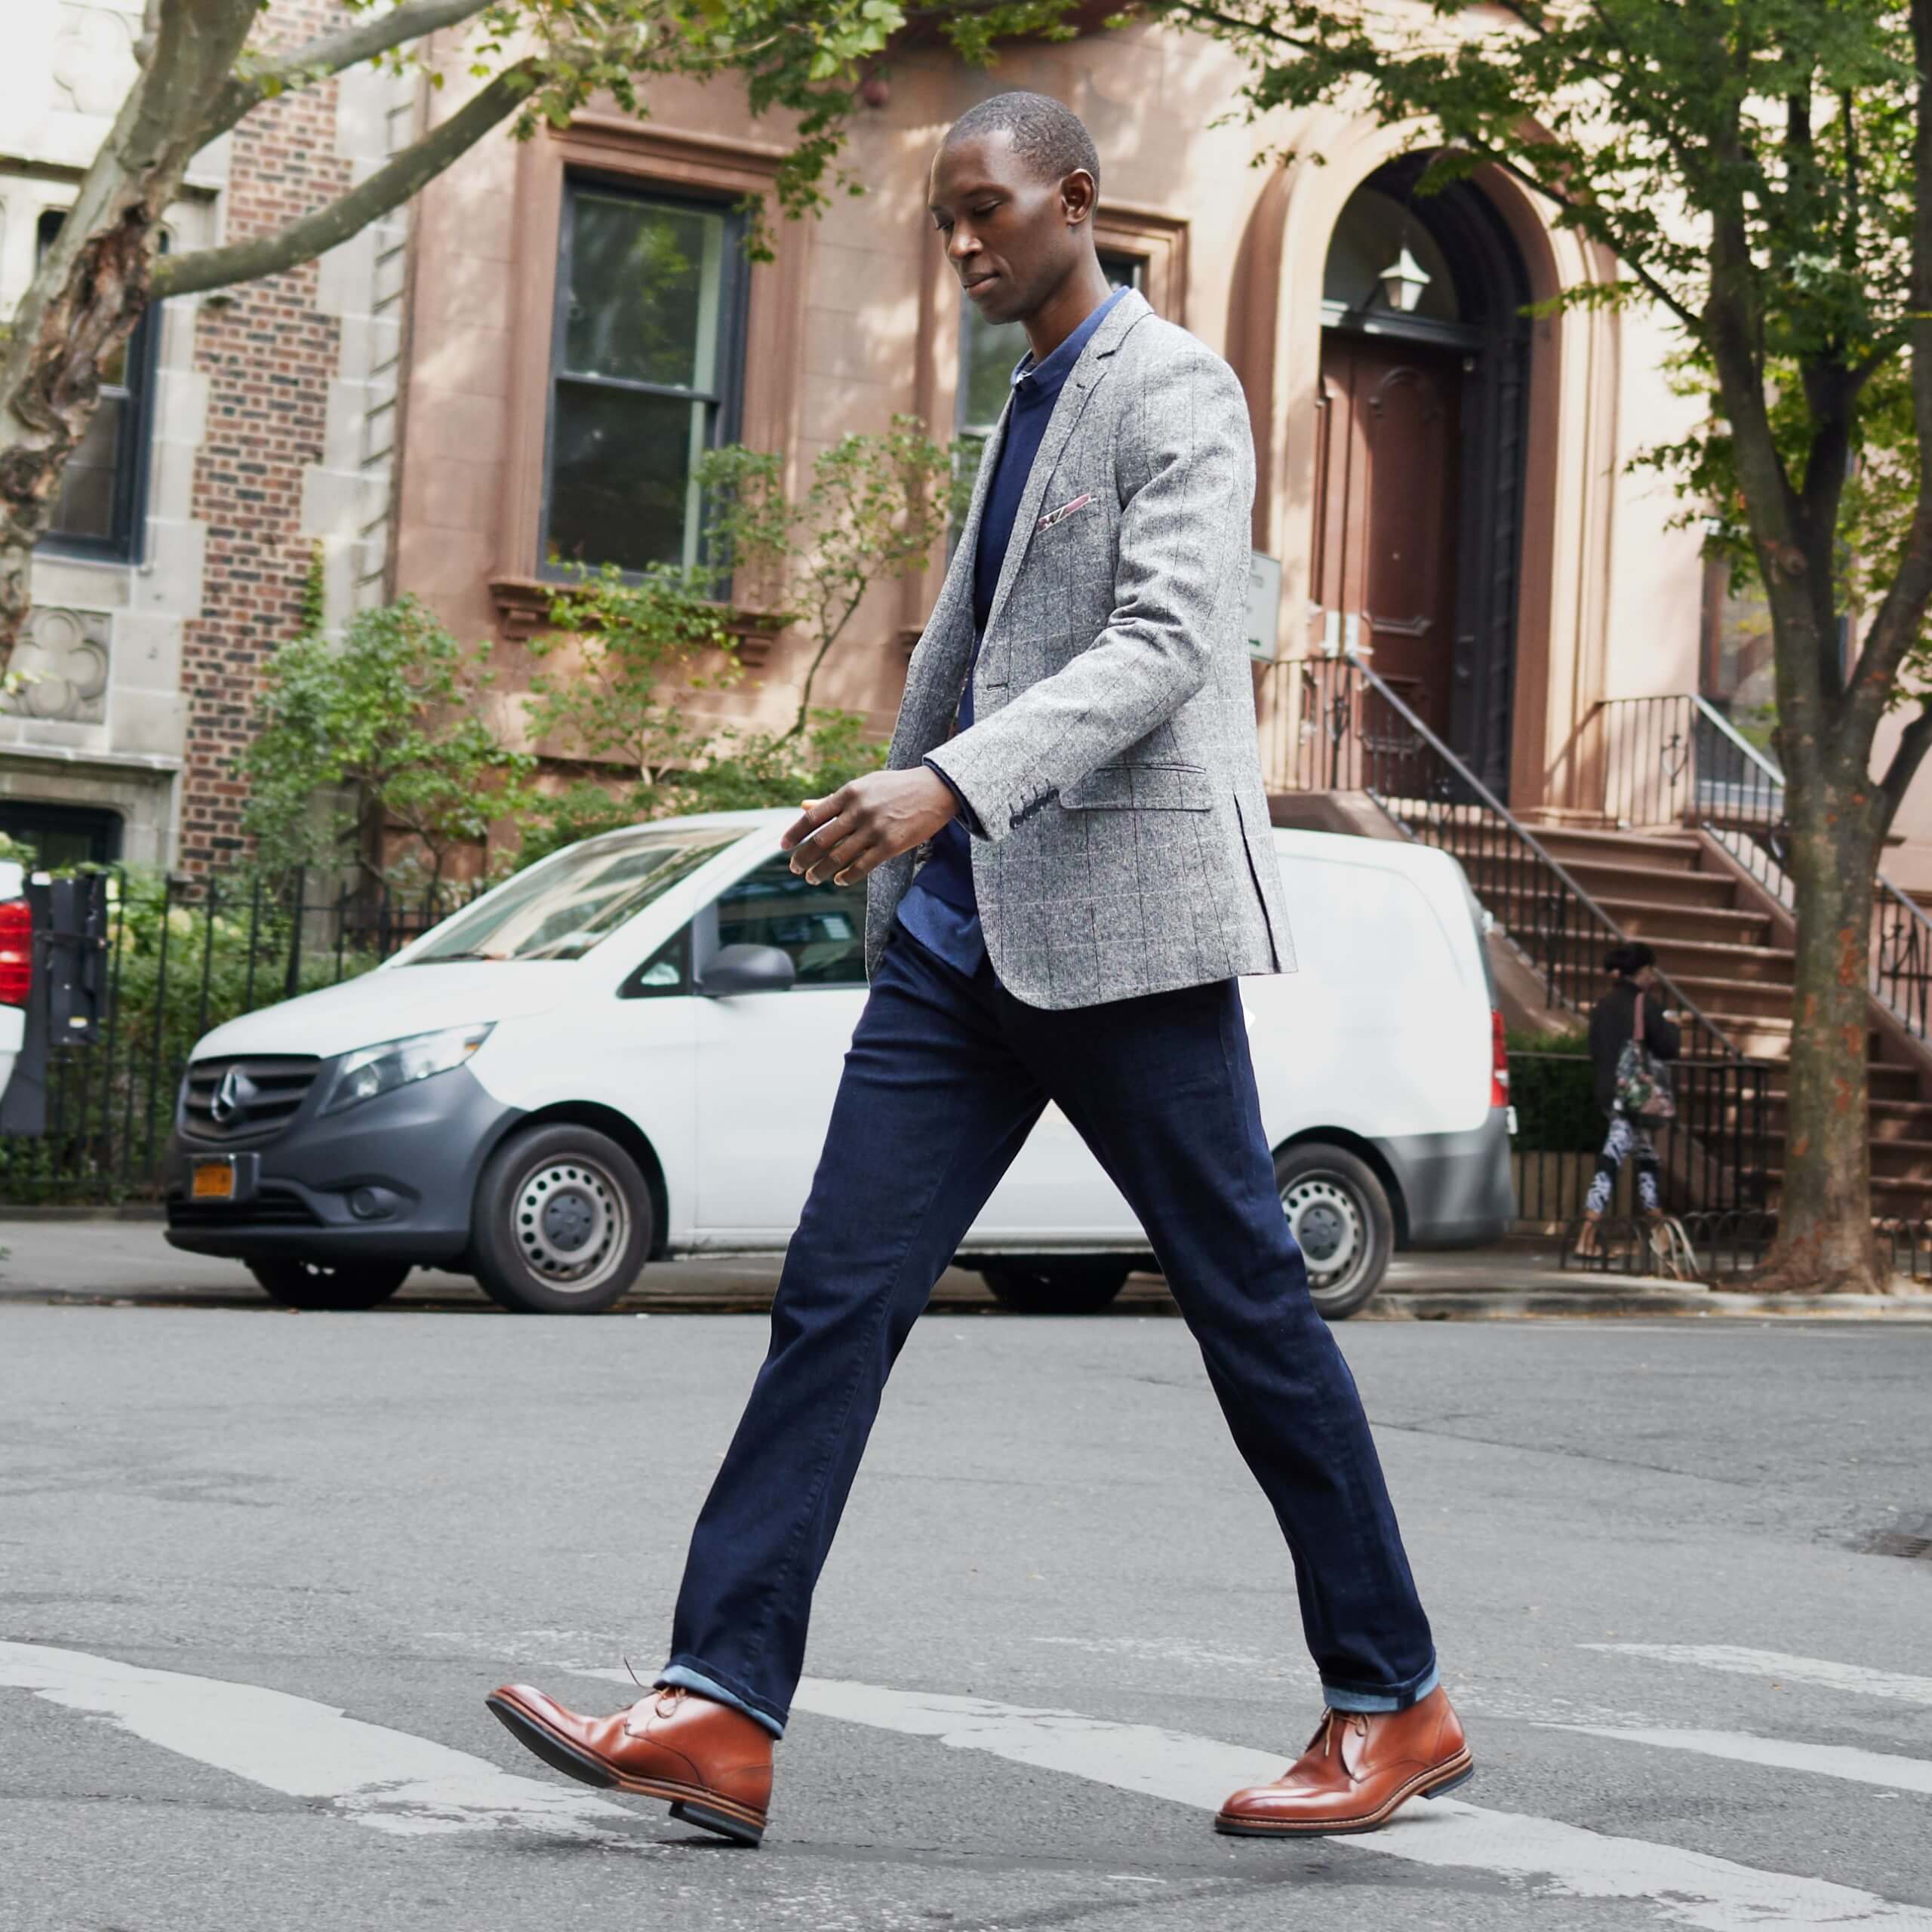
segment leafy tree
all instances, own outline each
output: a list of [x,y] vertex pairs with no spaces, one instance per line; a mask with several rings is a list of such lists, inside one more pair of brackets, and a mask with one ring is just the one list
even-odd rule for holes
[[[675,812],[792,804],[878,766],[884,753],[856,714],[814,706],[814,685],[872,587],[924,566],[957,505],[951,456],[909,417],[897,417],[885,434],[848,436],[819,456],[804,494],[789,497],[778,457],[734,446],[707,454],[697,478],[707,508],[705,563],[692,569],[660,565],[629,579],[613,566],[560,586],[550,611],[552,630],[531,645],[541,660],[525,722],[531,736],[565,755],[624,771],[618,786],[586,778],[531,800],[519,860],[610,826]],[[762,620],[797,629],[811,653],[792,721],[779,733],[755,731],[690,716],[688,697],[734,689],[746,675],[728,651],[741,618],[718,595],[728,580]]]
[[258,731],[241,762],[251,792],[243,821],[260,864],[272,872],[319,862],[379,869],[362,835],[367,811],[414,835],[433,888],[457,847],[480,844],[494,820],[515,811],[535,761],[507,747],[490,724],[482,702],[491,681],[486,646],[461,646],[414,597],[357,615],[339,640],[314,629],[284,646],[270,662],[258,712]]
[[[1687,486],[1712,495],[1735,561],[1761,581],[1774,630],[1777,724],[1798,927],[1786,1177],[1769,1285],[1875,1291],[1885,1282],[1872,1235],[1865,1046],[1872,883],[1881,841],[1932,738],[1926,659],[1932,551],[1932,0],[1505,0],[1493,8],[1431,0],[1399,11],[1364,0],[1229,0],[1160,9],[1227,41],[1251,63],[1248,113],[1334,103],[1406,127],[1440,149],[1423,189],[1494,165],[1543,198],[1558,223],[1614,252],[1622,275],[1561,300],[1654,304],[1671,322],[1714,408],[1701,432],[1663,457]],[[1912,713],[1883,771],[1873,773],[1875,734],[1894,706]]]
[[[986,60],[996,38],[1027,33],[1056,34],[1074,0],[975,0],[920,8],[897,0],[343,0],[340,23],[292,48],[264,44],[268,0],[147,0],[135,78],[59,233],[0,340],[0,671],[29,610],[32,552],[51,514],[63,470],[95,414],[103,374],[153,300],[249,281],[309,261],[405,204],[469,148],[506,123],[522,139],[546,122],[559,126],[599,94],[641,115],[648,84],[666,75],[736,79],[756,113],[776,110],[791,121],[790,151],[777,171],[777,198],[788,217],[823,206],[832,189],[857,191],[835,165],[860,90],[895,35],[938,38],[968,58]],[[162,223],[195,155],[267,103],[371,61],[442,79],[429,37],[466,26],[469,74],[482,85],[459,109],[337,198],[266,234],[165,257],[157,253]]]

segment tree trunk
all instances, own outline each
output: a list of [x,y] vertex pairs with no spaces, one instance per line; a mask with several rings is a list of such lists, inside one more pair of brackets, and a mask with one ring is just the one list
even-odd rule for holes
[[35,318],[33,339],[14,363],[17,378],[0,403],[0,668],[8,662],[32,606],[31,569],[34,548],[50,523],[66,463],[83,438],[98,407],[102,367],[131,336],[147,305],[149,272],[149,235],[153,217],[138,205],[115,227],[88,240],[64,290]]
[[1869,956],[1880,820],[1877,786],[1866,774],[1864,758],[1805,760],[1789,773],[1786,804],[1790,848],[1785,863],[1795,887],[1798,932],[1784,1161],[1777,1239],[1756,1285],[1773,1291],[1883,1293],[1889,1284],[1890,1265],[1880,1263],[1871,1204],[1868,1064]]

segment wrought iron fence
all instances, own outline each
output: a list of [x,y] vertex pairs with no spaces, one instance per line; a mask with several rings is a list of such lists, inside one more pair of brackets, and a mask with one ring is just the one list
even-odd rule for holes
[[[1346,656],[1285,661],[1269,674],[1260,718],[1265,768],[1271,788],[1351,790],[1367,795],[1406,836],[1448,851],[1460,861],[1476,896],[1505,939],[1536,974],[1550,1003],[1582,1014],[1602,986],[1604,952],[1625,937],[1620,928],[1395,691],[1364,663]],[[1665,981],[1669,1003],[1683,1013],[1687,1058],[1736,1060],[1742,1057],[1734,1044],[1689,998]]]
[[304,874],[279,879],[214,875],[187,878],[118,872],[110,875],[104,953],[105,1012],[89,1043],[53,1042],[49,1054],[47,1127],[39,1136],[0,1136],[0,1201],[100,1203],[140,1198],[152,1192],[183,1072],[195,1041],[224,1020],[367,971],[465,903],[480,888],[468,883],[405,894],[382,885],[315,897]]
[[[1767,1067],[1761,1063],[1727,1057],[1687,1056],[1669,1066],[1677,1117],[1652,1132],[1660,1165],[1660,1183],[1666,1210],[1681,1217],[1761,1213],[1767,1207]],[[1518,1124],[1511,1146],[1520,1221],[1550,1235],[1565,1233],[1580,1220],[1607,1128],[1607,1118],[1597,1103],[1589,1057],[1580,1052],[1510,1050],[1511,1098]],[[1617,1218],[1637,1214],[1634,1163],[1624,1163],[1608,1212]]]

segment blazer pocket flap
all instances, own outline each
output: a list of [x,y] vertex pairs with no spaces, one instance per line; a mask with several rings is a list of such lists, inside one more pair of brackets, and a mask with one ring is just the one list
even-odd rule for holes
[[1108,808],[1205,811],[1213,808],[1213,786],[1204,767],[1171,761],[1102,765],[1058,793],[1061,805],[1072,809]]

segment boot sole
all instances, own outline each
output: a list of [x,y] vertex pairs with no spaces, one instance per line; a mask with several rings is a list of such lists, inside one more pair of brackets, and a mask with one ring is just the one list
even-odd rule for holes
[[1469,1782],[1475,1775],[1472,1760],[1466,1749],[1454,1759],[1424,1773],[1395,1793],[1374,1813],[1334,1821],[1288,1821],[1244,1818],[1223,1812],[1217,1815],[1214,1826],[1217,1832],[1229,1835],[1324,1837],[1365,1833],[1382,1829],[1401,1806],[1415,1798],[1429,1799],[1444,1795]]
[[672,1817],[754,1849],[760,1844],[767,1824],[764,1815],[703,1788],[672,1780],[638,1778],[621,1772],[574,1744],[520,1705],[493,1694],[486,1698],[486,1706],[518,1741],[549,1767],[584,1784],[666,1801]]

